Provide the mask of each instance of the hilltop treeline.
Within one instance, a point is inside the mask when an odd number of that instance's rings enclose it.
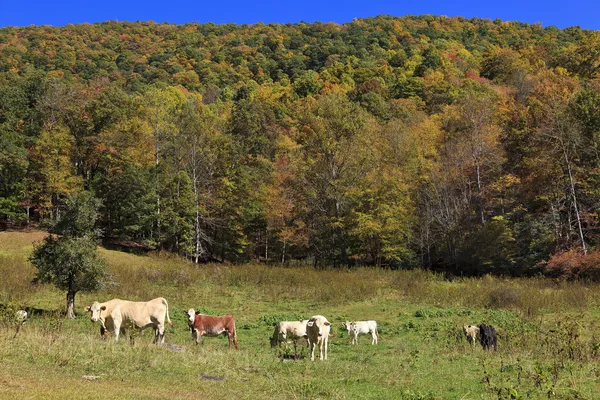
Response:
[[[342,24],[247,25],[120,23],[0,29],[0,219],[5,226],[57,220],[69,194],[90,189],[102,202],[99,230],[104,238],[177,252],[198,261],[262,259],[272,261],[311,260],[317,265],[347,265],[418,266],[469,274],[487,273],[516,274],[537,273],[550,257],[550,269],[559,274],[569,269],[573,258],[583,270],[592,268],[585,255],[598,245],[598,212],[600,205],[600,32],[485,20],[426,16],[397,18],[381,16]]]

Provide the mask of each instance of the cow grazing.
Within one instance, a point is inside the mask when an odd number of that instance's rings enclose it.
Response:
[[[463,326],[465,335],[467,340],[470,344],[472,346],[476,341],[476,340],[480,333],[480,329],[479,326],[469,325],[465,325]]]
[[[371,334],[372,338],[372,345],[377,344],[378,342],[377,323],[373,319],[368,321],[354,321],[350,322],[346,321],[344,325],[347,330],[349,335],[352,335],[352,343],[353,345],[358,343],[358,334]]]
[[[90,306],[85,308],[85,312],[90,312],[92,322],[101,321],[101,334],[104,338],[109,331],[113,331],[115,336],[115,341],[118,341],[120,332],[125,333],[127,329],[133,330],[134,327],[140,330],[152,326],[154,333],[154,343],[159,344],[164,343],[165,331],[165,316],[168,323],[172,325],[168,311],[168,304],[165,298],[157,298],[146,302],[136,302],[117,299],[113,299],[103,303],[95,302]],[[134,341],[132,331],[130,331],[130,341],[132,345]]]
[[[480,343],[484,349],[491,350],[492,346],[496,352],[497,348],[497,336],[495,328],[491,325],[481,324],[479,325],[480,339]]]
[[[273,335],[270,339],[271,345],[272,348],[277,346],[278,344],[285,343],[287,349],[287,340],[289,339],[293,341],[295,358],[297,358],[297,341],[307,337],[306,328],[308,320],[303,320],[301,321],[280,321],[275,327]]]
[[[307,324],[306,332],[307,334],[311,351],[311,361],[315,360],[314,359],[315,346],[319,345],[319,352],[320,360],[327,359],[327,352],[328,342],[331,326],[330,322],[323,316],[319,315],[310,318]]]
[[[239,348],[236,333],[234,316],[230,314],[222,316],[211,316],[202,314],[198,311],[194,311],[194,309],[190,309],[186,312],[184,311],[188,319],[188,324],[191,330],[192,337],[198,345],[202,336],[217,336],[222,334],[228,336],[229,344],[230,349],[232,342],[237,350]]]

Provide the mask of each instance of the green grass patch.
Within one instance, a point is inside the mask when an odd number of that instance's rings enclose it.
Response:
[[[0,243],[0,398],[129,398],[133,399],[252,398],[274,397],[292,399],[498,399],[520,398],[595,399],[600,391],[600,329],[598,325],[600,286],[575,283],[557,285],[544,279],[501,279],[492,277],[446,281],[439,275],[423,271],[389,271],[369,269],[317,271],[307,267],[283,268],[259,264],[237,265],[195,265],[179,258],[166,255],[145,257],[105,250],[100,251],[110,265],[111,281],[98,293],[79,293],[76,298],[77,319],[69,321],[62,317],[65,295],[49,285],[33,285],[34,270],[28,262],[26,248],[43,233],[1,233]],[[161,296],[167,298],[173,326],[167,326],[165,347],[152,345],[152,331],[137,335],[134,347],[125,339],[115,343],[112,337],[101,341],[98,324],[92,324],[82,308],[95,300],[104,301],[115,297],[132,300],[147,300]],[[301,348],[299,360],[284,358],[268,343],[275,323],[281,320],[298,320],[322,313],[332,322],[334,336],[330,339],[328,362],[309,362],[307,348]],[[183,311],[191,308],[210,314],[235,314],[240,351],[228,350],[226,338],[205,338],[200,346],[193,343]],[[490,353],[467,343],[462,332],[463,324],[494,324],[499,334],[499,351]],[[381,343],[373,347],[369,336],[360,336],[358,346],[352,346],[342,321],[377,319]],[[18,308],[26,308],[33,317],[17,331],[11,315]]]

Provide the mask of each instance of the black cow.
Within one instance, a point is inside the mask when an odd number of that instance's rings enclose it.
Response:
[[[495,352],[497,349],[497,336],[496,331],[493,326],[484,324],[479,325],[480,333],[480,343],[484,349],[491,350],[492,346]]]

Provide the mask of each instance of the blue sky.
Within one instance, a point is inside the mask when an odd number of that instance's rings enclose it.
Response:
[[[533,23],[539,22],[544,26],[554,25],[560,28],[577,25],[589,29],[600,29],[600,0],[544,1],[513,0],[445,1],[438,0],[380,1],[374,0],[318,1],[314,0],[294,1],[272,1],[264,0],[248,1],[226,0],[173,0],[169,1],[139,0],[0,0],[0,27],[8,26],[49,25],[61,26],[71,23],[90,23],[110,20],[127,21],[148,21],[177,23],[194,22],[237,23],[275,22],[279,23],[296,22],[347,22],[357,18],[386,14],[397,16],[427,14],[486,18]]]

